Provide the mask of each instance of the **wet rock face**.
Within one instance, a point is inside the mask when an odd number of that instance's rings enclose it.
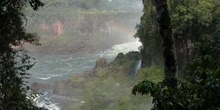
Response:
[[[96,62],[96,64],[95,69],[101,67],[105,67],[107,64],[107,60],[104,58],[99,58]]]

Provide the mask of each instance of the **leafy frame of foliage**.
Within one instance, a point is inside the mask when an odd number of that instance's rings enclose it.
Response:
[[[196,53],[191,63],[190,67],[192,67],[190,70],[191,75],[191,79],[187,81],[181,81],[179,80],[176,87],[175,88],[166,86],[163,82],[155,83],[151,81],[147,80],[145,80],[134,86],[133,90],[132,91],[133,94],[140,93],[144,95],[150,94],[153,98],[153,102],[154,106],[153,106],[152,110],[177,110],[175,109],[182,110],[199,110],[203,109],[208,110],[216,110],[220,109],[220,68],[220,61],[219,56],[220,48],[220,44],[219,40],[213,41],[209,39],[208,40],[208,36],[205,36],[202,41],[197,43]]]

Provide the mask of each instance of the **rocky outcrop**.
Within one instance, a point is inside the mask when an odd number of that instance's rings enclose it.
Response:
[[[121,64],[126,63],[132,61],[136,61],[140,60],[140,53],[136,51],[132,51],[130,52],[126,53],[128,54],[119,53],[114,60],[115,61],[113,61],[110,63],[115,64],[120,63],[118,64],[123,63]]]
[[[96,62],[95,70],[96,68],[105,67],[107,64],[107,60],[104,58],[99,58]]]
[[[125,56],[123,53],[119,53],[116,57],[114,61],[123,59]]]

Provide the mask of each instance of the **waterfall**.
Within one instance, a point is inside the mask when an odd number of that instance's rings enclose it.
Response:
[[[141,67],[141,60],[138,60],[138,61],[135,68],[135,75],[136,75],[138,71]]]

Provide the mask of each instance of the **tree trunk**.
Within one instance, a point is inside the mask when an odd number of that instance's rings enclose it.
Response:
[[[167,2],[167,0],[154,0],[155,6],[156,6],[156,10],[158,15],[159,31],[161,36],[163,40],[163,47],[164,51],[163,56],[165,60],[164,65],[165,78],[164,81],[165,85],[172,87],[175,87],[177,84],[176,72],[177,70],[176,60],[175,53],[174,44],[174,40],[172,30],[171,18],[170,17]]]

